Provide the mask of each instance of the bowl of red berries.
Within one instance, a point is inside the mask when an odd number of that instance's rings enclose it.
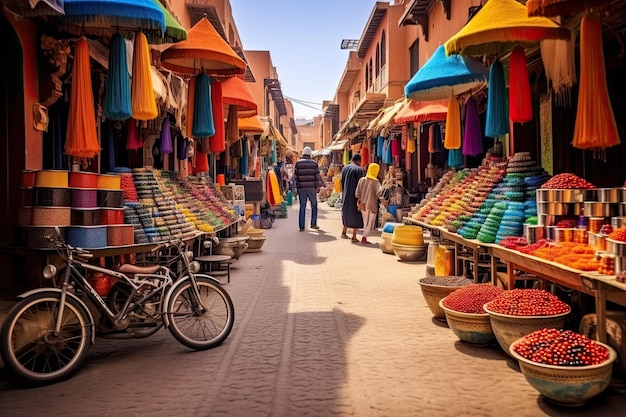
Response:
[[[562,301],[556,296],[545,290],[539,289],[513,289],[504,291],[492,300],[485,304],[484,309],[488,313],[493,331],[499,344],[504,351],[510,353],[509,348],[512,342],[538,329],[548,328],[563,329],[566,317],[571,311],[570,306]]]
[[[463,342],[472,344],[485,346],[495,343],[496,339],[490,323],[490,319],[483,307],[486,302],[493,299],[504,290],[490,284],[469,284],[454,291],[439,301],[439,305],[444,312],[448,326],[457,337]]]
[[[518,361],[522,373],[531,386],[539,392],[546,399],[557,404],[569,406],[579,406],[584,404],[591,398],[596,396],[604,391],[610,383],[613,370],[613,364],[617,357],[615,350],[608,345],[593,340],[581,334],[568,330],[562,330],[551,328],[546,328],[534,331],[512,343],[509,350],[510,355]]]

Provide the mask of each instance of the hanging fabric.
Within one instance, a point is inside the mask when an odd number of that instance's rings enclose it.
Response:
[[[214,136],[215,132],[211,98],[211,88],[209,76],[202,72],[196,76],[194,111],[192,136],[197,138]]]
[[[432,126],[434,126],[433,131],[433,142],[434,152],[442,152],[445,150],[443,142],[442,128],[442,124],[440,123],[436,123]]]
[[[398,136],[393,136],[391,140],[391,149],[392,157],[397,159],[400,155],[400,143],[397,137]]]
[[[242,148],[242,141],[240,140],[235,140],[230,147],[230,150],[231,158],[236,159],[234,158],[238,159],[241,158],[243,153]]]
[[[463,155],[468,155],[475,156],[480,154],[483,152],[482,139],[482,133],[477,104],[474,97],[470,97],[466,104],[465,126],[462,150]]]
[[[615,119],[608,92],[605,70],[605,64],[602,41],[602,32],[600,19],[587,13],[582,19],[580,33],[580,77],[577,113],[572,144],[577,149],[602,149],[620,144],[620,140],[616,125]]]
[[[115,120],[128,120],[132,115],[132,111],[130,77],[128,70],[126,43],[122,35],[118,32],[113,35],[111,41],[108,64],[108,72],[103,105],[103,114],[106,119]]]
[[[366,143],[366,145],[361,149],[361,164],[362,166],[366,166],[369,164],[370,160],[370,153],[369,148]]]
[[[133,56],[133,67],[131,89],[132,111],[132,117],[137,120],[151,120],[156,118],[158,114],[152,81],[152,72],[150,62],[150,49],[145,34],[138,32],[135,37]]]
[[[195,172],[197,173],[208,172],[209,170],[208,158],[208,154],[200,152],[196,152],[196,163]]]
[[[277,141],[275,140],[271,140],[272,146],[272,163],[276,164],[277,162]]]
[[[96,118],[92,85],[91,68],[88,44],[86,38],[81,38],[76,42],[74,54],[74,63],[72,71],[72,82],[70,98],[70,103],[65,146],[65,154],[78,158],[92,158],[100,152],[100,147],[96,131]]]
[[[242,155],[240,159],[240,165],[239,163],[240,170],[240,174],[244,177],[248,175],[249,154],[248,143],[248,139],[244,137],[241,140],[242,151]]]
[[[179,160],[186,160],[187,158],[186,153],[187,139],[182,136],[182,134],[180,134],[177,139],[178,143],[177,144],[178,148],[177,149],[177,156]]]
[[[571,105],[571,89],[577,80],[576,74],[575,55],[576,40],[577,36],[575,31],[571,31],[571,36],[569,40],[555,39],[542,40],[540,43],[541,56],[545,74],[554,96],[554,101],[557,106],[562,106]]]
[[[380,158],[384,157],[383,156],[383,149],[385,140],[383,136],[379,134],[377,138],[377,148],[376,156]]]
[[[107,134],[107,138],[108,158],[108,171],[113,172],[116,166],[115,149],[115,131],[114,127],[112,123],[106,123]]]
[[[211,98],[213,106],[214,130],[214,134],[210,136],[209,148],[212,153],[220,153],[226,151],[226,148],[224,118],[223,91],[222,86],[220,82],[216,82],[212,83]]]
[[[410,154],[414,153],[416,151],[416,147],[415,140],[411,138],[408,138],[407,143],[407,147],[406,152],[408,152]]]
[[[496,138],[504,135],[509,132],[509,123],[508,108],[506,94],[506,90],[503,67],[501,61],[495,61],[491,66],[490,71],[488,92],[486,118],[485,136]]]
[[[462,167],[464,163],[463,161],[463,157],[461,149],[460,148],[458,149],[449,149],[448,152],[448,165],[452,168],[457,169]]]
[[[509,61],[510,65],[509,78],[509,117],[512,122],[520,123],[524,123],[532,120],[532,110],[531,91],[526,56],[522,47],[518,46],[513,49]]]
[[[239,137],[238,122],[238,113],[237,106],[232,104],[228,106],[228,113],[226,125],[226,141],[230,143],[237,141]]]
[[[137,150],[143,148],[143,143],[139,136],[138,130],[137,123],[134,119],[129,119],[127,125],[127,131],[126,150]]]
[[[383,148],[383,163],[388,164],[392,164],[393,162],[392,148],[391,139],[387,139],[384,143]]]
[[[210,138],[206,137],[204,137],[199,139],[199,148],[200,152],[207,153],[207,154],[211,152],[210,149]]]
[[[446,149],[461,149],[461,128],[460,105],[457,99],[454,97],[449,99],[448,106],[448,110],[446,122],[444,145]]]
[[[173,147],[169,117],[166,117],[162,123],[160,139],[160,152],[161,156],[168,154],[173,152]]]
[[[193,134],[193,125],[195,106],[196,77],[191,77],[189,81],[188,90],[188,95],[186,113],[185,131],[187,137],[191,137]]]

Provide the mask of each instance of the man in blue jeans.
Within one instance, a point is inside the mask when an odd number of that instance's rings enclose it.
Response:
[[[299,230],[303,231],[305,227],[305,221],[307,201],[310,201],[311,207],[311,221],[310,225],[311,229],[319,229],[317,222],[317,193],[324,184],[317,162],[312,159],[312,151],[310,147],[304,147],[301,158],[296,162],[294,168],[294,180],[298,196],[300,206],[299,213]]]

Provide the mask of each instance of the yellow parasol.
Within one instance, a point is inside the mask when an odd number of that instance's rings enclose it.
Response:
[[[67,136],[65,146],[65,154],[79,158],[92,158],[101,151],[96,132],[96,115],[94,106],[89,49],[86,38],[81,38],[76,42],[74,54],[74,66],[72,72],[72,83],[69,114],[67,126]]]
[[[257,115],[245,118],[238,118],[238,127],[240,131],[249,132],[259,133],[263,133],[264,129],[260,121]]]
[[[535,45],[540,41],[546,39],[570,39],[570,31],[545,17],[528,17],[527,7],[515,0],[488,0],[476,15],[458,32],[444,44],[447,55],[458,53],[471,56],[496,55],[507,52],[518,46],[526,47]]]

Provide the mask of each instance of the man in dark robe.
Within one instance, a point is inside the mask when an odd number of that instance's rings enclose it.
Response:
[[[365,175],[364,171],[361,167],[361,158],[360,154],[354,154],[351,159],[351,163],[345,166],[342,170],[341,176],[342,196],[342,220],[343,228],[341,237],[348,240],[347,229],[352,227],[352,242],[358,241],[356,234],[358,229],[363,227],[363,220],[362,215],[357,206],[357,199],[355,196],[355,192],[359,179]]]

